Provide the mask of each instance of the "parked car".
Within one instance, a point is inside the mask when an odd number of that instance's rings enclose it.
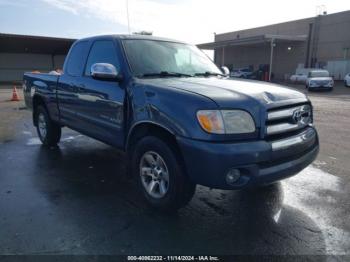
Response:
[[[253,73],[250,69],[246,68],[241,68],[243,69],[236,69],[232,70],[230,76],[236,78],[250,78],[250,77]]]
[[[308,77],[307,74],[303,74],[302,73],[298,74],[295,74],[290,77],[290,81],[294,83],[300,83],[305,84]]]
[[[344,77],[344,84],[346,87],[350,87],[350,73],[348,74]]]
[[[192,198],[197,184],[215,188],[231,190],[266,185],[298,173],[316,158],[319,148],[318,136],[313,123],[311,102],[304,94],[275,84],[228,79],[204,53],[192,45],[172,40],[139,35],[93,37],[76,41],[68,52],[62,75],[24,73],[24,102],[33,112],[33,122],[43,146],[55,146],[60,140],[62,127],[66,126],[79,132],[113,146],[125,153],[127,166],[148,203],[158,209],[175,210],[185,205]]]
[[[328,71],[326,70],[313,70],[308,73],[308,77],[306,81],[306,88],[309,90],[329,90],[329,91],[333,90],[334,82],[334,81],[332,77],[331,78]]]

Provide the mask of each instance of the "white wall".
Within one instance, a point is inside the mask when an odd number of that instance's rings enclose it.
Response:
[[[333,76],[335,80],[343,80],[346,74],[350,73],[350,60],[339,60],[337,61],[328,61],[326,68],[329,72],[331,76]]]

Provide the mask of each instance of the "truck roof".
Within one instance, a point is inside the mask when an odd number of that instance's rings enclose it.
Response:
[[[76,41],[87,40],[93,40],[110,38],[119,39],[131,39],[150,40],[161,41],[172,42],[181,43],[186,44],[186,43],[181,41],[165,38],[147,35],[135,34],[113,34],[109,35],[102,35],[84,38]]]

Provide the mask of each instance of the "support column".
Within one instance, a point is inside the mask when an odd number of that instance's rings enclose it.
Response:
[[[225,64],[225,47],[222,47],[222,60],[221,58],[222,62],[221,60],[221,66],[224,66]]]
[[[270,57],[269,72],[269,79],[267,80],[271,81],[272,70],[273,62],[274,47],[274,43],[275,39],[272,38],[270,44],[271,51],[270,52]]]
[[[51,54],[51,64],[52,70],[55,70],[55,64],[54,59],[55,55],[53,54]]]

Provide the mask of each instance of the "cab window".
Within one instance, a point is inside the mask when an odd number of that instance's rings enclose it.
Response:
[[[111,64],[115,66],[117,70],[120,68],[117,56],[116,49],[113,42],[109,40],[103,40],[99,41],[95,41],[90,51],[88,59],[86,64],[85,71],[85,75],[90,77],[91,73],[91,66],[96,63],[107,63]]]
[[[67,61],[67,73],[72,76],[81,76],[82,74],[83,69],[87,51],[88,43],[87,41],[80,41],[75,44],[70,52],[69,57]]]

